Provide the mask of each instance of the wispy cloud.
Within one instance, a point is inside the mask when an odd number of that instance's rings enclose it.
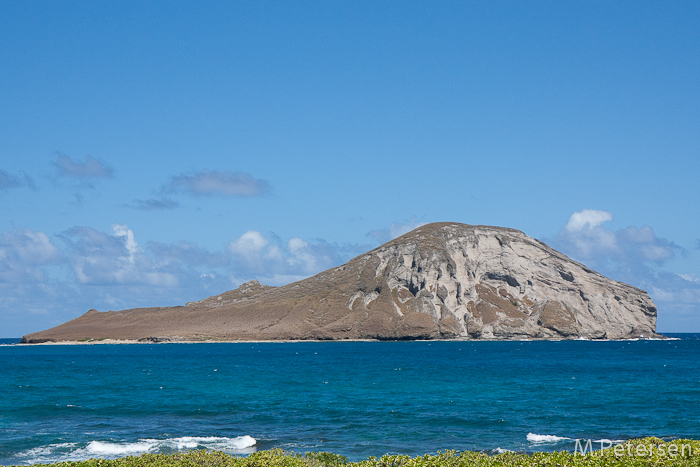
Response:
[[[373,230],[367,233],[367,236],[375,239],[378,243],[383,244],[407,233],[427,223],[419,221],[415,216],[406,222],[393,222],[389,227],[381,229]]]
[[[0,169],[0,192],[5,192],[9,189],[21,187],[27,187],[34,188],[34,184],[31,178],[26,174],[22,173],[21,176],[15,176],[10,174],[5,171]]]
[[[684,332],[697,328],[697,324],[700,317],[700,282],[696,276],[685,274],[676,274],[671,272],[659,271],[648,280],[644,287],[659,307],[660,311],[657,320],[657,327],[662,330],[666,329],[670,332]]]
[[[337,266],[366,251],[369,247],[365,245],[340,245],[319,239],[308,241],[298,237],[293,237],[285,242],[273,234],[266,236],[259,232],[251,230],[228,243],[226,250],[231,259],[231,269],[237,278],[249,277],[257,279],[269,285],[279,285],[304,278],[329,268]]]
[[[228,265],[228,258],[223,252],[213,253],[190,242],[180,241],[174,244],[166,244],[158,242],[148,242],[146,246],[147,251],[151,253],[158,263],[162,264],[175,265],[182,267],[193,267],[204,266],[210,268],[220,268]],[[213,274],[212,270],[207,272],[207,274]]]
[[[72,159],[69,155],[59,154],[57,159],[53,164],[56,169],[60,177],[70,178],[82,180],[87,180],[105,178],[109,178],[113,176],[114,170],[103,161],[88,155],[81,161]]]
[[[185,174],[174,176],[163,186],[163,190],[167,192],[183,192],[191,195],[202,196],[209,196],[213,195],[226,196],[253,197],[261,196],[269,191],[269,185],[267,181],[253,178],[250,174],[237,172],[233,172],[225,171],[203,171],[192,174]]]
[[[178,208],[180,205],[180,203],[176,201],[163,198],[157,199],[151,198],[146,200],[136,199],[131,203],[126,206],[136,209],[146,211],[163,210],[170,210]]]

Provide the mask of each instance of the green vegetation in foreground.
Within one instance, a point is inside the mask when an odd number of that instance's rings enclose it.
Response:
[[[522,454],[509,452],[490,456],[484,453],[468,451],[463,452],[447,451],[420,457],[413,457],[398,455],[386,455],[380,458],[371,457],[364,461],[348,463],[346,457],[326,452],[310,452],[303,455],[276,449],[258,452],[246,457],[231,456],[222,452],[192,451],[168,455],[162,454],[147,454],[110,460],[98,459],[52,464],[57,467],[493,467],[499,466],[518,467],[595,467],[604,466],[663,467],[700,466],[700,440],[678,440],[666,442],[655,437],[629,441],[614,448],[586,452],[586,454],[565,452]]]

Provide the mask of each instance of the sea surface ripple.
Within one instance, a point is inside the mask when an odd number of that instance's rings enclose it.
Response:
[[[687,333],[678,340],[657,341],[389,342],[317,342],[103,345],[0,345],[0,465],[25,464],[205,448],[243,455],[274,447],[301,452],[313,450],[333,451],[354,460],[391,453],[420,455],[446,449],[495,451],[501,450],[530,451],[573,450],[576,440],[621,440],[644,436],[700,439],[700,335]]]

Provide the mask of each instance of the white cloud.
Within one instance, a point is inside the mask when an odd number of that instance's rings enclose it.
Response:
[[[657,237],[651,227],[647,226],[641,228],[631,227],[618,231],[617,236],[620,242],[624,244],[629,252],[635,253],[643,259],[655,262],[662,262],[672,258],[675,254],[675,250],[680,250],[677,246],[668,240]]]
[[[17,283],[29,280],[41,281],[45,279],[45,272],[43,267],[53,264],[58,264],[61,260],[59,249],[53,244],[45,233],[26,229],[0,234],[0,282],[13,282]]]
[[[613,217],[610,212],[586,209],[571,215],[568,222],[563,231],[559,233],[558,240],[568,245],[566,249],[576,257],[583,260],[603,256],[614,256],[619,254],[620,250],[616,234],[602,226],[606,222],[612,221]]]
[[[277,286],[300,280],[328,268],[336,266],[367,250],[368,246],[334,244],[318,239],[311,240],[293,236],[286,241],[273,234],[265,234],[251,230],[234,239],[222,250],[211,252],[194,244],[182,241],[172,244],[153,242],[139,243],[138,232],[121,223],[114,223],[107,232],[88,227],[74,227],[62,233],[57,244],[46,233],[29,230],[0,233],[0,315],[5,325],[25,333],[47,328],[75,318],[92,307],[101,310],[178,305],[224,292],[254,278],[265,284]],[[43,315],[41,321],[30,322],[33,315]],[[19,331],[12,331],[11,335],[19,335]]]
[[[136,284],[163,287],[173,287],[180,285],[177,276],[171,272],[158,267],[137,245],[133,232],[126,225],[112,224],[113,235],[106,234],[87,227],[72,228],[63,235],[69,245],[69,252],[68,257],[78,281],[83,284],[103,285],[126,284]]]
[[[172,177],[168,183],[162,188],[168,192],[177,191],[184,192],[193,195],[214,195],[229,196],[252,197],[260,196],[266,193],[269,189],[268,183],[264,180],[253,178],[250,174],[244,173],[225,171],[203,171],[190,175],[185,174]]]
[[[144,249],[138,242],[138,234],[124,224],[114,223],[108,233],[88,227],[73,227],[59,236],[63,243],[60,248],[45,233],[30,231],[9,232],[0,235],[0,291],[5,299],[0,305],[0,312],[8,315],[14,308],[46,312],[51,326],[75,317],[90,308],[107,309],[177,305],[223,292],[251,279],[257,279],[266,284],[278,286],[307,277],[324,269],[341,264],[353,256],[365,251],[365,247],[335,245],[319,240],[308,241],[295,236],[285,242],[273,234],[266,235],[250,230],[232,241],[221,252],[210,252],[188,242],[169,244],[147,242]],[[43,272],[45,267],[54,267],[57,275],[53,279]]]
[[[3,235],[3,240],[8,240],[12,242],[19,259],[26,264],[35,265],[44,265],[54,263],[59,260],[59,250],[50,240],[48,236],[44,232],[40,232],[24,229],[11,236]]]
[[[669,240],[657,237],[652,228],[648,226],[639,228],[632,226],[616,231],[606,228],[605,223],[613,219],[612,214],[606,211],[600,211],[587,209],[573,214],[565,227],[552,242],[553,246],[575,259],[584,262],[598,263],[611,261],[631,265],[631,263],[648,262],[662,263],[672,258],[680,248]]]
[[[295,280],[315,274],[323,270],[342,264],[354,256],[365,251],[366,247],[354,245],[341,246],[320,240],[309,241],[296,237],[292,237],[285,243],[275,235],[266,236],[256,231],[247,231],[240,237],[231,241],[227,246],[227,251],[231,256],[230,270],[234,272],[233,277],[256,279],[264,283],[278,283],[284,276]],[[271,278],[273,282],[265,281]]]
[[[319,271],[319,262],[327,264],[332,260],[328,256],[314,248],[308,243],[302,239],[297,237],[289,239],[287,247],[290,254],[289,263],[293,266],[297,266],[303,271]]]
[[[591,229],[597,228],[605,222],[612,221],[613,217],[610,212],[590,209],[585,209],[571,215],[569,220],[565,228],[568,231],[580,231],[586,228]]]
[[[111,227],[115,236],[123,238],[124,243],[128,254],[127,260],[132,264],[134,264],[136,255],[139,253],[139,248],[135,240],[134,235],[132,230],[128,229],[128,226],[114,223]]]
[[[228,249],[232,254],[250,257],[258,255],[269,242],[263,236],[260,232],[249,230],[240,237],[232,241],[228,245]]]
[[[274,261],[278,262],[283,260],[284,255],[283,251],[281,247],[275,244],[270,246],[265,252],[263,258],[270,261]]]
[[[612,215],[604,211],[585,210],[572,215],[567,225],[551,243],[555,247],[575,259],[586,262],[599,263],[615,263],[637,269],[646,263],[653,263],[660,264],[674,257],[676,252],[683,250],[669,240],[657,236],[651,227],[647,226],[639,228],[632,226],[616,231],[606,228],[603,224],[612,219]]]
[[[50,327],[74,318],[91,307],[103,310],[151,306],[177,305],[220,293],[254,278],[265,284],[278,286],[303,279],[326,269],[337,266],[370,249],[371,245],[340,245],[319,239],[306,239],[294,236],[288,239],[251,230],[234,239],[219,251],[210,252],[192,243],[182,241],[172,244],[148,242],[143,247],[138,241],[138,233],[121,223],[114,223],[107,233],[87,227],[74,227],[60,236],[65,243],[55,242],[44,232],[23,230],[0,233],[0,315],[13,329],[38,330],[23,324],[28,316],[44,314],[41,327]],[[548,242],[555,248],[610,277],[647,290],[659,306],[659,330],[696,329],[700,304],[700,280],[693,274],[678,275],[660,270],[680,249],[670,241],[656,236],[651,227],[630,227],[617,231],[606,228],[606,216],[589,216],[585,222],[574,222],[576,229],[563,227],[558,236]],[[414,220],[408,223],[395,223],[380,232],[389,237],[395,237],[422,224]]]

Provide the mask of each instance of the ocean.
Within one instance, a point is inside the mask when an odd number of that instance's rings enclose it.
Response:
[[[190,449],[213,449],[241,455],[275,447],[297,452],[326,450],[358,460],[390,453],[420,455],[441,450],[532,451],[574,450],[577,439],[607,443],[645,436],[700,439],[700,334],[673,335],[679,340],[476,342],[471,341],[235,343],[0,346],[0,466],[137,455],[146,452],[174,452]]]

